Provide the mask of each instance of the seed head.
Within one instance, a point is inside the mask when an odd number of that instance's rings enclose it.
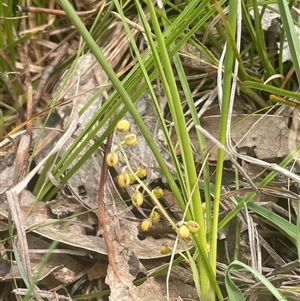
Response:
[[[160,250],[161,254],[165,255],[169,254],[172,250],[167,244],[163,243],[160,248]]]
[[[112,151],[108,153],[106,157],[106,161],[107,165],[111,167],[116,166],[119,160],[118,154],[114,151]]]
[[[155,223],[159,222],[160,218],[160,214],[158,212],[154,211],[153,210],[150,216],[151,221],[154,223]]]
[[[117,180],[117,181],[120,187],[122,188],[127,186],[130,185],[130,178],[128,174],[129,173],[123,172],[122,172],[118,175]]]
[[[146,219],[142,221],[141,226],[141,230],[145,232],[149,230],[152,226],[152,221],[150,219]]]
[[[137,136],[134,134],[129,134],[125,136],[123,141],[124,141],[125,144],[129,146],[130,146],[134,145],[137,141]]]
[[[189,237],[190,233],[190,232],[189,228],[185,225],[184,224],[180,226],[178,230],[178,234],[181,238],[186,239]]]
[[[130,179],[130,184],[132,184],[136,182],[136,178],[135,178],[134,174],[130,173],[129,175]]]
[[[188,221],[186,224],[186,225],[190,231],[191,233],[195,233],[198,232],[199,228],[199,224],[194,221]]]
[[[136,207],[140,207],[143,203],[144,198],[142,193],[139,191],[137,190],[133,193],[132,198],[132,204]]]
[[[162,188],[158,186],[156,188],[152,190],[153,195],[154,194],[156,198],[160,198],[162,197],[164,193]]]
[[[135,172],[135,174],[136,174],[138,178],[142,178],[146,177],[147,173],[147,172],[146,168],[142,166],[143,167],[138,167]]]
[[[130,130],[130,123],[129,121],[124,119],[125,120],[121,120],[117,123],[116,128],[117,131],[122,133],[127,132]]]

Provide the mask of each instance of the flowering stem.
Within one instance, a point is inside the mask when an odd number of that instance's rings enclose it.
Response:
[[[127,167],[131,174],[133,174],[133,175],[138,183],[139,183],[152,199],[157,207],[160,211],[165,217],[169,222],[172,226],[174,230],[175,229],[177,228],[175,223],[174,222],[170,217],[159,201],[156,197],[150,190],[140,179],[134,172],[133,169],[132,169],[127,156],[125,152],[123,147],[122,142],[119,135],[117,133],[118,145],[118,146],[122,154],[125,161]]]

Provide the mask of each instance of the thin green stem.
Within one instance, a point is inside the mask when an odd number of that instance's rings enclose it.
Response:
[[[231,44],[231,40],[228,36],[227,40],[225,54],[224,66],[223,85],[222,83],[223,90],[221,111],[220,128],[219,140],[222,144],[226,144],[226,132],[228,119],[229,105],[231,92],[232,74],[234,59],[234,52],[233,47]],[[213,271],[216,273],[217,245],[218,235],[218,224],[219,212],[220,200],[222,184],[223,164],[224,158],[224,150],[220,148],[218,150],[217,164],[215,185],[215,189],[213,215],[213,221],[211,243],[210,260]],[[229,36],[235,36],[236,30],[237,11],[238,3],[236,0],[230,2],[229,6],[228,21],[228,27],[231,32]]]

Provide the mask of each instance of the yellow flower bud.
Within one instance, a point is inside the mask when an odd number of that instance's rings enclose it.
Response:
[[[147,173],[147,172],[146,168],[142,166],[143,167],[138,167],[135,172],[135,174],[136,174],[138,178],[142,178],[146,177]]]
[[[132,198],[132,204],[136,207],[140,207],[143,203],[144,198],[142,193],[139,191],[137,190],[133,193]]]
[[[154,194],[156,198],[160,198],[162,197],[164,193],[162,188],[158,186],[156,188],[152,190],[153,195]]]
[[[116,128],[116,130],[119,132],[125,133],[123,132],[128,132],[130,128],[130,122],[127,120],[121,120],[117,123]]]
[[[136,178],[135,178],[134,174],[130,173],[129,175],[130,179],[130,184],[132,184],[136,182]]]
[[[114,151],[113,151],[109,153],[108,153],[106,157],[106,161],[107,165],[111,167],[116,166],[119,160],[118,154]]]
[[[158,212],[154,211],[152,211],[151,215],[150,213],[150,218],[153,223],[159,222],[160,218],[160,214]]]
[[[120,187],[122,188],[127,186],[130,185],[130,179],[129,175],[125,172],[122,172],[118,175],[117,180],[117,181]]]
[[[172,249],[166,244],[162,244],[160,248],[160,253],[164,255],[166,255],[170,253],[171,253]]]
[[[206,202],[203,202],[205,203],[201,203],[203,204],[201,205],[203,210],[205,211],[206,209]]]
[[[144,231],[144,232],[149,230],[152,226],[152,221],[150,219],[146,219],[142,221],[141,226],[141,230]]]
[[[137,141],[137,136],[134,134],[129,134],[125,136],[123,141],[124,141],[125,144],[129,146],[130,146],[134,145]]]
[[[199,228],[199,224],[194,221],[188,221],[186,224],[186,225],[190,231],[191,233],[195,233],[198,232]]]
[[[189,237],[190,233],[190,232],[189,228],[185,225],[184,224],[180,226],[178,230],[178,234],[181,238],[186,239]]]

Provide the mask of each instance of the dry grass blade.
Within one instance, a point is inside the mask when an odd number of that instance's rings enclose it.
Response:
[[[69,127],[62,137],[59,140],[53,148],[43,160],[27,175],[26,176],[23,180],[11,189],[11,191],[14,191],[17,195],[21,193],[23,189],[27,186],[29,182],[32,178],[48,159],[51,156],[57,152],[61,151],[60,150],[63,146],[77,129],[79,116],[77,111],[75,109],[73,112],[72,121]]]
[[[30,262],[30,258],[27,240],[24,226],[23,221],[21,209],[19,203],[19,197],[23,190],[28,184],[30,180],[37,172],[47,159],[53,154],[59,151],[61,147],[70,137],[76,129],[77,125],[78,116],[75,112],[73,121],[69,128],[66,132],[58,142],[51,152],[34,169],[16,185],[11,188],[11,189],[6,191],[7,200],[12,218],[16,227],[18,238],[18,243],[15,252],[18,252],[20,257],[20,264],[23,265],[19,267],[22,272],[23,269],[25,273],[24,280],[26,279],[28,288],[32,283],[33,278],[31,266]],[[37,290],[33,287],[29,288],[33,291],[38,300],[42,300],[37,294]],[[21,138],[28,137],[28,135],[26,135]]]
[[[25,228],[23,222],[22,213],[19,204],[19,200],[18,196],[14,191],[8,190],[6,192],[8,203],[10,210],[11,216],[14,221],[18,236],[18,243],[16,247],[20,257],[21,263],[25,272],[24,276],[28,284],[32,283],[32,272],[30,263],[30,259],[28,245],[26,237]],[[22,270],[21,266],[19,270]]]
[[[50,9],[38,7],[34,7],[17,5],[16,7],[16,11],[18,12],[27,13],[43,13],[49,15],[65,16],[67,15],[65,11],[63,10],[54,9]],[[97,7],[89,11],[79,12],[76,13],[80,16],[87,16],[92,15],[96,13],[98,9],[98,7]]]
[[[256,186],[250,178],[245,172],[240,165],[236,160],[230,151],[215,138],[210,133],[200,126],[196,126],[196,129],[200,131],[202,133],[208,138],[219,148],[223,149],[230,157],[230,159],[233,164],[238,170],[245,178],[246,180],[253,189],[254,191],[258,192],[258,188]]]
[[[52,299],[55,300],[67,300],[72,301],[72,298],[64,295],[56,294],[58,293],[54,292],[45,291],[42,290],[38,292],[40,298]],[[17,289],[15,289],[11,292],[13,293],[17,296],[28,296],[28,290],[19,288]],[[39,299],[41,300],[43,299]]]

